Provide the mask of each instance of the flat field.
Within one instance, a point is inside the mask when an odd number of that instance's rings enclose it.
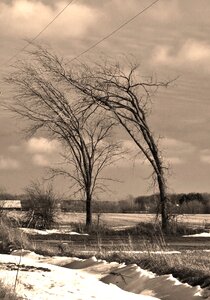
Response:
[[[156,215],[154,214],[140,214],[118,213],[102,213],[100,214],[93,214],[93,218],[97,223],[99,218],[99,224],[103,224],[113,228],[120,227],[131,227],[137,224],[142,222],[146,222],[150,223],[155,221]],[[177,216],[177,220],[182,223],[186,223],[194,226],[198,226],[210,227],[210,214],[188,214],[182,215]],[[68,212],[64,213],[58,213],[58,222],[62,225],[67,225],[71,223],[81,223],[85,222],[85,213],[71,213]]]

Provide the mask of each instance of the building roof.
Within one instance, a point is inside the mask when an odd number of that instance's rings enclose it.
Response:
[[[7,209],[21,209],[21,201],[19,200],[0,200],[0,208]]]

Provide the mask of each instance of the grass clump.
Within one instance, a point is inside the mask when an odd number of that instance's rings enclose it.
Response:
[[[26,234],[16,227],[17,225],[5,214],[1,216],[0,221],[0,253],[8,253],[12,251],[10,250],[24,248],[29,248],[30,245],[31,247],[31,243],[28,238]]]
[[[120,263],[131,264],[136,264],[142,268],[153,272],[158,275],[162,275],[171,274],[183,283],[187,283],[193,286],[199,285],[203,288],[210,287],[210,260],[209,253],[200,250],[192,251],[187,250],[180,252],[175,252],[170,253],[171,249],[168,249],[163,236],[155,236],[153,242],[146,240],[144,242],[143,251],[133,251],[132,242],[130,245],[130,249],[127,244],[125,249],[119,249],[119,251],[98,252],[96,256],[101,259],[104,259],[110,262],[115,261]]]
[[[203,287],[209,286],[210,282],[210,269],[209,265],[210,263],[210,259],[207,254],[205,254],[201,251],[198,251],[190,253],[176,253],[168,255],[163,253],[161,254],[154,254],[149,253],[141,257],[135,257],[130,259],[130,261],[134,262],[143,268],[152,271],[158,275],[171,274],[182,282],[187,283],[193,286],[199,285]]]
[[[202,227],[204,226],[197,227],[193,227],[186,223],[176,221],[172,221],[169,228],[168,233],[163,233],[162,230],[160,222],[153,222],[155,223],[149,222],[141,222],[135,226],[125,229],[118,231],[118,234],[122,234],[120,235],[127,234],[134,235],[138,236],[151,238],[155,236],[163,236],[161,235],[168,236],[178,236],[195,234],[200,233],[205,231],[207,230]]]
[[[11,288],[8,287],[4,285],[4,284],[1,280],[0,283],[0,300],[19,300],[23,299],[23,298],[16,295],[15,291],[12,291]]]

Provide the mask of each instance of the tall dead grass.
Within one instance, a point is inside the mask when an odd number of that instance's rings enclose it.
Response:
[[[5,214],[3,214],[0,219],[0,242],[1,240],[0,248],[0,252],[5,253],[7,253],[14,249],[18,249],[23,248],[27,249],[27,248],[31,247],[31,243],[28,238],[26,234],[18,228],[18,224],[16,223],[14,224],[13,220],[10,218]]]
[[[0,282],[0,300],[19,300],[23,299],[23,298],[16,295],[16,293],[6,286],[4,284],[1,280]]]

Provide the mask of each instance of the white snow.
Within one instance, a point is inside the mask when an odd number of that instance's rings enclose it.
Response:
[[[46,235],[55,233],[60,234],[78,235],[89,235],[87,234],[82,234],[68,230],[69,229],[55,229],[41,230],[29,228],[21,228],[19,229],[26,233],[33,235],[39,234],[42,235]]]
[[[188,235],[184,235],[184,237],[210,237],[210,232],[203,232],[203,233]]]
[[[163,255],[167,254],[169,255],[172,254],[179,254],[182,252],[178,251],[148,251],[150,252],[146,251],[140,251],[124,250],[120,251],[119,249],[119,251],[115,250],[116,251],[107,251],[107,253],[121,253],[130,254],[128,253],[133,254],[142,254],[146,253],[155,254],[165,254]]]
[[[100,281],[93,275],[78,269],[70,269],[43,263],[39,263],[31,259],[23,257],[8,255],[0,255],[0,266],[1,270],[0,275],[0,279],[4,281],[5,284],[13,288],[18,270],[14,270],[14,265],[19,265],[18,279],[16,287],[16,293],[25,299],[42,300],[52,299],[55,300],[67,299],[76,300],[114,300],[119,299],[126,300],[154,300],[159,298],[138,294],[130,293],[123,290],[112,284],[106,284]],[[26,270],[25,266],[29,268]]]
[[[203,299],[201,295],[203,291],[200,287],[192,287],[187,284],[183,284],[176,279],[171,275],[158,276],[151,272],[142,269],[136,265],[130,265],[120,264],[116,262],[109,263],[103,260],[98,260],[94,257],[82,260],[77,258],[56,256],[52,257],[47,257],[25,250],[12,251],[12,255],[0,255],[0,278],[8,285],[13,288],[18,268],[18,279],[16,291],[18,295],[31,300],[35,299],[39,300],[54,299],[88,300],[92,299],[99,300],[114,300],[118,299],[127,300],[131,300],[135,299],[142,300],[153,300],[157,299],[174,300],[190,300]]]

